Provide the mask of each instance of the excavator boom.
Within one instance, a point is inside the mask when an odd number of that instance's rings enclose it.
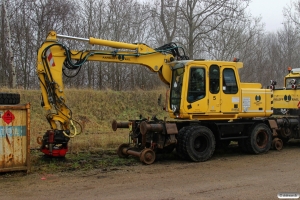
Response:
[[[153,72],[157,72],[161,80],[168,85],[170,84],[172,71],[170,65],[172,61],[188,58],[184,55],[180,55],[180,47],[173,43],[154,49],[142,43],[138,43],[134,44],[107,40],[90,37],[89,39],[69,36],[57,34],[55,31],[51,31],[45,41],[38,50],[37,67],[37,71],[40,83],[42,94],[42,104],[44,109],[48,111],[47,119],[51,127],[51,131],[47,131],[43,138],[40,139],[42,144],[42,149],[45,149],[44,153],[52,155],[55,150],[53,147],[58,146],[57,143],[64,143],[60,147],[68,148],[66,145],[70,137],[80,134],[75,125],[77,122],[72,119],[72,112],[67,105],[64,90],[63,78],[64,69],[73,70],[78,70],[88,61],[112,62],[117,63],[137,64],[148,68]],[[115,48],[112,50],[72,50],[63,44],[58,42],[58,38],[87,42],[92,45],[105,46]],[[61,155],[61,151],[57,150],[57,155]],[[66,152],[64,150],[62,154]]]

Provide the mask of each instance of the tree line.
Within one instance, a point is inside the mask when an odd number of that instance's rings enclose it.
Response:
[[[225,60],[230,61],[237,56],[244,64],[244,68],[240,70],[241,80],[245,82],[260,82],[266,87],[271,79],[276,80],[279,84],[283,85],[283,76],[287,74],[287,67],[300,67],[299,16],[300,0],[295,0],[283,8],[284,26],[275,32],[266,32],[260,18],[252,16],[248,8],[250,0],[160,0],[148,1],[126,0],[2,0],[0,12],[1,17],[0,26],[0,87],[32,89],[40,88],[36,72],[37,51],[51,29],[60,34],[86,38],[92,37],[130,43],[144,43],[154,48],[159,47],[167,43],[174,42],[185,49],[188,56],[192,59]],[[151,89],[159,87],[163,85],[156,74],[141,66],[111,63],[95,62],[88,62],[74,78],[64,77],[65,86],[72,88],[81,88],[123,90],[130,90],[138,88]],[[74,49],[90,49],[95,47],[74,41],[62,40],[64,44]]]

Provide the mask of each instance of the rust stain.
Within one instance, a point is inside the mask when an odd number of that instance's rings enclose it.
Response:
[[[14,155],[13,154],[9,154],[7,158],[7,163],[12,162]]]
[[[10,124],[6,124],[3,120],[0,120],[0,125],[2,133],[2,138],[0,138],[0,172],[10,171],[25,170],[30,171],[30,110],[29,104],[25,106],[23,105],[8,106],[4,106],[0,105],[0,115],[2,115],[6,110],[10,109],[13,114],[14,114],[15,118]]]
[[[6,140],[9,145],[11,145],[10,141],[9,140],[7,132],[6,135]]]

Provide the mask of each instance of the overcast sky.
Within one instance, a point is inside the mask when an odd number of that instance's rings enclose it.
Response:
[[[282,24],[283,20],[284,20],[282,11],[284,7],[287,7],[287,5],[290,5],[291,0],[252,0],[252,1],[249,6],[249,10],[253,16],[257,16],[255,17],[261,16],[262,18],[262,22],[265,23],[265,27],[266,31],[275,32],[279,29],[282,28]]]

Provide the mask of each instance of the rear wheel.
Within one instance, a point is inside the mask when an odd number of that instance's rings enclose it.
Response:
[[[202,126],[190,126],[192,127],[187,127],[186,134],[183,135],[183,142],[185,145],[184,149],[183,147],[184,154],[188,155],[188,156],[192,161],[199,162],[205,161],[209,159],[213,154],[215,149],[216,144],[215,143],[215,138],[211,130],[206,127]]]
[[[19,104],[20,102],[20,94],[16,93],[0,93],[0,105],[10,105]]]
[[[271,131],[267,125],[263,123],[259,123],[261,124],[254,124],[249,130],[248,135],[249,133],[249,138],[247,138],[246,142],[247,148],[250,153],[254,153],[256,154],[268,152],[271,146],[272,142],[272,135]]]

